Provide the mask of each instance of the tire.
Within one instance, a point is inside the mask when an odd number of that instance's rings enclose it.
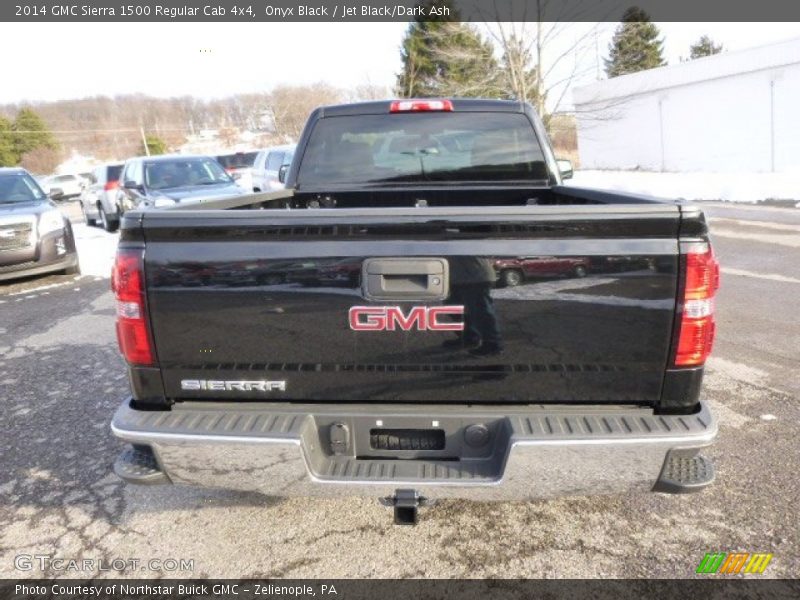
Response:
[[[78,262],[77,264],[71,267],[69,267],[64,270],[64,274],[67,275],[80,275],[81,273],[80,266]]]
[[[509,287],[514,287],[518,286],[523,282],[523,278],[522,274],[519,270],[513,269],[502,271],[501,276],[501,280],[504,286]]]
[[[117,230],[119,226],[119,221],[109,219],[107,214],[102,205],[103,204],[98,204],[98,212],[100,216],[100,221],[104,230],[108,232],[113,232]]]
[[[585,267],[581,265],[577,265],[579,266],[576,266],[573,272],[576,277],[581,278],[586,277],[587,273],[587,271]]]
[[[84,222],[87,226],[95,226],[96,224],[96,219],[89,218],[87,213],[86,212],[83,202],[81,202],[81,211],[83,216]]]

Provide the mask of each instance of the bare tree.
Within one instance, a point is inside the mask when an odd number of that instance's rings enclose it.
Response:
[[[342,91],[324,83],[317,83],[309,86],[280,86],[274,89],[270,95],[270,104],[274,117],[276,133],[284,138],[296,140],[299,136],[311,111],[322,105],[340,103],[344,95]]]
[[[22,155],[20,163],[24,168],[33,173],[42,174],[52,173],[64,157],[63,153],[60,149],[44,147],[39,147]]]
[[[589,27],[584,23],[579,22],[583,13],[580,2],[571,4],[549,0],[533,0],[522,4],[523,13],[518,22],[501,22],[497,12],[493,22],[486,22],[486,29],[502,54],[501,65],[508,94],[513,98],[533,103],[547,125],[551,115],[561,110],[567,93],[573,83],[596,69],[594,63],[588,59],[595,50],[595,39],[599,23]]]
[[[348,96],[348,100],[355,101],[361,101],[380,100],[387,99],[393,96],[392,91],[388,86],[375,84],[371,80],[368,75],[362,84],[357,85],[354,89]]]
[[[227,148],[229,148],[235,145],[237,141],[238,137],[238,133],[237,129],[233,127],[228,126],[220,129],[218,133],[219,139],[222,144]]]

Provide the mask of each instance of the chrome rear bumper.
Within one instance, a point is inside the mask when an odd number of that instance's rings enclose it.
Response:
[[[480,500],[521,500],[571,495],[604,494],[634,490],[695,491],[663,486],[663,473],[677,472],[666,468],[668,456],[686,461],[714,440],[718,425],[705,404],[691,416],[656,416],[650,409],[626,407],[474,406],[327,405],[179,403],[170,411],[138,411],[125,402],[116,412],[111,427],[116,436],[141,448],[151,448],[156,481],[254,491],[281,496],[345,495],[390,496],[399,488],[414,488],[427,498],[466,498]],[[380,452],[369,447],[369,430],[417,428],[423,427],[443,428],[448,439],[445,451],[424,453]],[[327,432],[333,424],[343,424],[353,435],[342,454],[333,454]],[[464,430],[472,424],[487,425],[490,436],[484,448],[476,448],[464,444]],[[123,478],[137,483],[136,468],[116,470]],[[710,476],[693,484],[699,490],[713,480],[713,469]]]

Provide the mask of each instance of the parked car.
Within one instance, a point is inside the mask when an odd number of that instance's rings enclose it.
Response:
[[[259,151],[252,151],[250,152],[239,152],[231,154],[220,155],[216,157],[217,160],[230,176],[231,175],[243,189],[250,190],[253,188],[252,181],[252,169]]]
[[[119,186],[119,179],[123,164],[107,164],[97,167],[89,176],[89,182],[84,188],[80,198],[81,208],[85,223],[89,225],[101,224],[106,231],[116,231],[119,225],[119,216],[116,199]]]
[[[57,175],[46,177],[42,183],[42,187],[47,194],[51,196],[54,200],[66,200],[78,197],[82,193],[85,182],[85,180],[78,175],[72,174],[67,175]],[[58,190],[60,193],[53,194],[53,190]]]
[[[296,144],[268,148],[259,152],[255,160],[252,170],[252,189],[256,192],[276,191],[284,188],[285,177],[294,155]]]
[[[525,257],[496,260],[493,264],[499,284],[509,287],[521,285],[527,278],[560,276],[564,275],[581,278],[586,276],[589,270],[590,262],[588,258],[574,257],[539,256],[535,257]]]
[[[74,237],[70,223],[28,172],[20,168],[0,168],[0,281],[26,276],[59,271],[75,275],[80,272]]]
[[[361,280],[362,261],[358,258],[344,258],[327,263],[319,269],[319,282],[324,285],[349,287],[352,288],[358,287]]]
[[[163,155],[164,156],[140,157],[130,159],[124,164],[117,195],[117,209],[120,214],[135,208],[161,208],[173,206],[179,203],[197,203],[212,199],[242,195],[248,192],[240,187],[215,159],[209,156]]]
[[[313,260],[303,260],[291,264],[286,267],[286,282],[299,284],[308,287],[315,287],[320,285],[319,261]]]

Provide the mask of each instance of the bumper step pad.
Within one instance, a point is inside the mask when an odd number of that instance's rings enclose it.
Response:
[[[654,492],[670,493],[675,494],[698,492],[712,483],[715,477],[715,472],[713,464],[710,460],[699,454],[689,455],[683,454],[679,451],[671,451],[665,461],[664,466],[658,480],[653,488]]]
[[[114,464],[114,470],[117,476],[130,483],[149,485],[163,484],[170,483],[169,479],[159,466],[151,448],[146,446],[129,446],[119,455]]]

